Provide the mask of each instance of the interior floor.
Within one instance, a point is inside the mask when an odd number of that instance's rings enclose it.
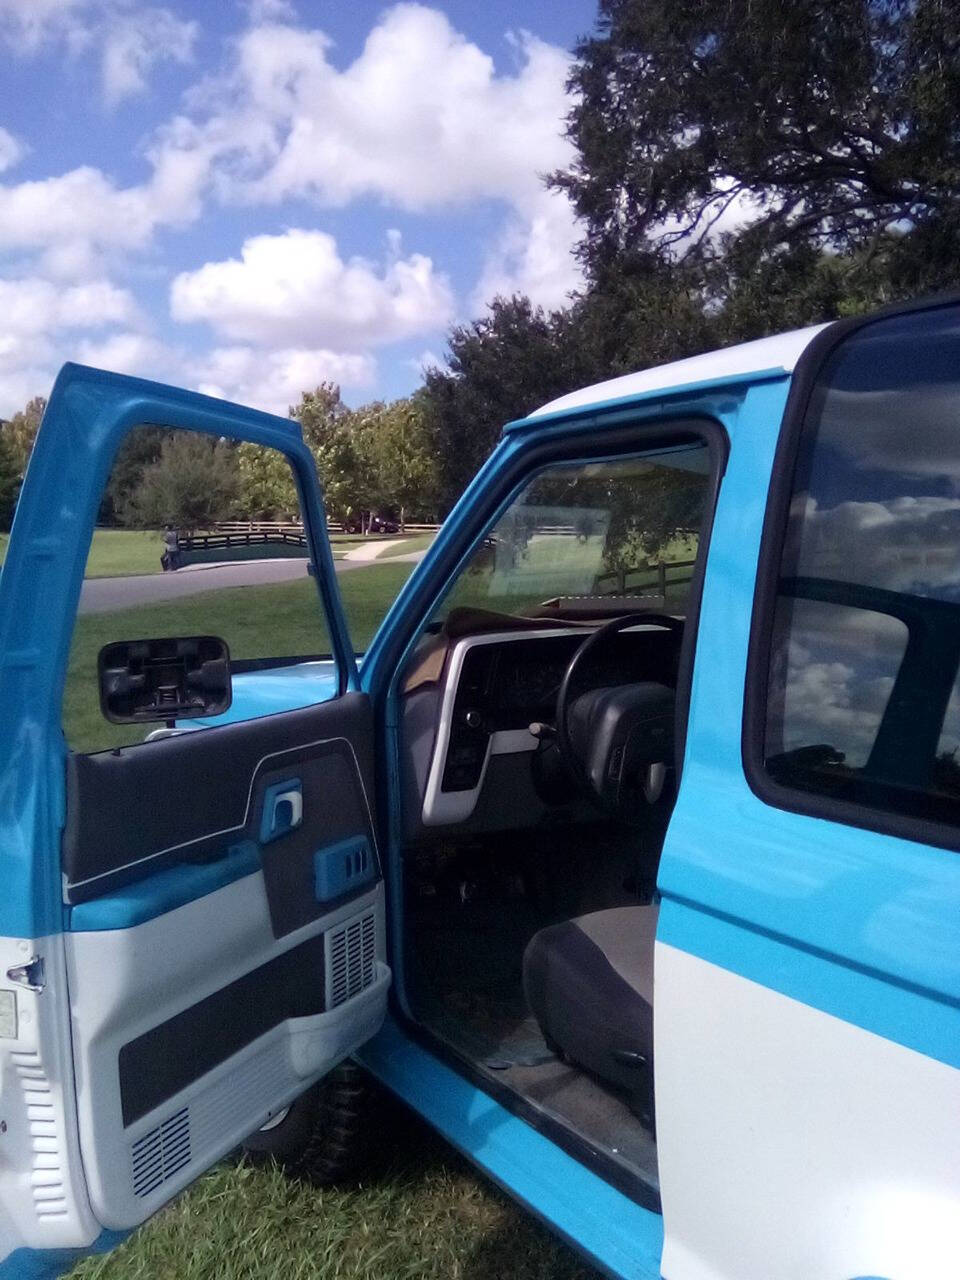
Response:
[[[559,1056],[546,1041],[523,993],[523,956],[528,943],[539,930],[589,912],[651,901],[667,809],[652,809],[644,830],[610,823],[567,825],[433,844],[407,852],[408,995],[417,1020],[480,1070],[513,1092],[649,1188],[658,1188],[655,1138],[633,1110],[629,1096]]]

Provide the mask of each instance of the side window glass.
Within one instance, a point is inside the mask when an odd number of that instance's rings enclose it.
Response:
[[[802,431],[780,571],[770,659],[764,755],[767,772],[779,783],[875,809],[953,824],[960,823],[960,494],[960,309],[950,307],[879,320],[854,333],[830,359],[814,392]]]
[[[309,704],[332,697],[337,684],[323,609],[312,567],[294,474],[288,459],[280,451],[198,433],[150,426],[133,429],[118,451],[105,492],[89,552],[71,648],[64,699],[63,722],[68,746],[77,752],[92,752],[140,742],[159,724],[112,724],[101,713],[97,657],[104,646],[119,641],[212,635],[227,642],[233,671],[234,703],[228,718],[238,719]]]

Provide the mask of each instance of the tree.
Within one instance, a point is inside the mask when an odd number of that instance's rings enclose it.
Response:
[[[292,468],[286,457],[277,450],[246,442],[235,448],[238,477],[237,510],[239,518],[250,520],[272,520],[289,521],[299,516],[299,500]]]
[[[355,517],[360,519],[365,533],[369,512],[378,502],[377,481],[367,438],[370,416],[383,408],[378,404],[352,411],[342,402],[339,386],[324,382],[312,391],[303,393],[299,404],[290,408],[290,415],[299,420],[306,442],[313,452],[324,493],[326,511],[333,520],[342,521]]]
[[[580,251],[593,290],[609,301],[639,274],[672,279],[679,292],[699,297],[712,335],[745,337],[790,323],[830,318],[849,309],[960,280],[960,7],[940,0],[653,0],[601,0],[597,33],[579,43],[569,87],[577,94],[567,129],[578,150],[574,166],[551,177],[552,184],[568,192],[587,229]],[[679,355],[707,338],[695,315],[692,330],[679,333]]]
[[[234,516],[240,488],[240,478],[235,446],[226,441],[188,431],[172,432],[164,441],[157,460],[145,467],[138,487],[128,498],[122,514],[125,523],[138,527],[156,528],[168,523],[188,533]]]
[[[0,424],[0,531],[9,530],[23,480],[47,401],[39,396],[33,398],[7,422]]]
[[[171,436],[170,429],[158,426],[141,426],[133,429],[123,440],[115,457],[98,514],[97,523],[109,525],[120,523],[132,497],[140,487],[145,469],[159,459],[164,442]]]
[[[439,496],[442,511],[447,511],[490,453],[506,421],[523,416],[545,402],[601,375],[594,350],[580,335],[575,311],[545,312],[524,297],[495,298],[486,316],[450,331],[447,369],[433,368],[426,371],[423,398],[425,425],[439,473]]]
[[[349,408],[343,403],[339,386],[333,383],[323,382],[311,391],[302,392],[299,404],[289,408],[289,416],[299,422],[307,445],[315,452],[327,445],[350,412]]]
[[[7,424],[1,424],[0,429],[0,532],[7,532],[10,528],[20,489],[22,477],[19,461],[7,432]]]
[[[438,460],[433,441],[427,429],[425,396],[422,391],[410,397],[382,406],[370,423],[368,442],[372,465],[377,477],[376,487],[383,505],[395,510],[402,529],[408,517],[434,518],[437,512],[439,479]]]

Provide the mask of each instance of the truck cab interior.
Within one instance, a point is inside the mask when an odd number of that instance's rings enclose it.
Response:
[[[652,1077],[654,1073],[653,963],[659,853],[676,795],[698,590],[716,487],[716,452],[696,424],[686,423],[649,450],[547,464],[524,480],[489,527],[418,639],[401,675],[400,749],[403,820],[403,974],[397,993],[422,1034],[493,1094],[643,1203],[659,1205]]]

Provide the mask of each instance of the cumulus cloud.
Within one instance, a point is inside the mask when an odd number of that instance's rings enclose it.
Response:
[[[59,176],[0,186],[0,249],[43,250],[62,266],[71,262],[81,275],[100,263],[100,255],[145,248],[158,225],[184,225],[198,216],[201,208],[200,189],[204,176],[203,161],[190,153],[159,155],[150,182],[121,189],[97,168],[84,165]]]
[[[822,509],[814,498],[800,499],[804,520],[795,527],[794,537],[800,537],[797,571],[800,575],[867,584],[893,591],[951,599],[960,599],[960,567],[955,550],[960,539],[960,499],[923,494],[870,501],[847,501]]]
[[[0,0],[0,38],[17,54],[33,54],[52,42],[64,45],[73,56],[95,50],[99,53],[103,94],[108,105],[116,105],[122,98],[145,91],[149,71],[160,61],[190,62],[199,28],[196,21],[181,19],[169,8],[137,5],[134,0]]]
[[[6,128],[0,127],[0,173],[4,171],[18,163],[25,152],[25,148]]]
[[[191,363],[190,371],[194,387],[203,393],[283,414],[299,400],[301,392],[326,380],[348,388],[367,388],[373,382],[376,370],[374,359],[367,354],[348,354],[324,349],[288,348],[265,351],[246,346],[234,346],[214,350],[201,360]]]
[[[206,321],[221,335],[234,340],[280,345],[297,342],[346,350],[395,341],[444,326],[452,315],[452,293],[445,277],[436,273],[429,258],[419,254],[401,257],[398,239],[392,238],[390,258],[382,268],[360,257],[345,261],[340,257],[335,239],[324,232],[293,229],[281,235],[255,236],[244,242],[240,257],[206,264],[195,271],[182,273],[172,282],[171,313],[179,321]]]
[[[103,40],[102,73],[104,94],[108,105],[115,105],[124,98],[145,92],[148,85],[148,74],[158,62],[168,60],[183,64],[190,63],[199,28],[197,22],[178,19],[169,9],[149,8],[114,14]]]
[[[141,332],[121,331],[99,339],[84,339],[77,344],[74,357],[78,362],[114,372],[159,380],[167,378],[178,363],[175,353],[151,335]]]
[[[0,279],[0,312],[4,317],[4,330],[9,335],[39,335],[65,329],[99,328],[116,324],[128,324],[137,318],[137,307],[131,294],[105,280],[86,282],[75,286],[62,288],[46,280],[32,277],[14,280]]]
[[[544,189],[522,203],[522,207],[510,216],[488,255],[480,278],[472,294],[472,307],[481,308],[498,295],[524,294],[547,309],[560,309],[569,304],[570,294],[583,284],[582,272],[572,250],[578,238],[576,218],[565,194]]]
[[[143,318],[131,293],[103,279],[62,287],[37,276],[0,280],[0,313],[4,318],[3,331],[0,335],[0,416],[7,416],[23,406],[27,399],[48,389],[58,366],[69,354],[76,358],[85,341],[79,336],[86,331],[100,332],[118,326],[138,326]]]
[[[443,12],[405,2],[388,9],[372,29],[359,55],[342,70],[332,63],[332,41],[321,31],[304,29],[275,15],[252,27],[237,41],[233,63],[225,76],[205,83],[193,96],[190,123],[180,122],[180,144],[208,154],[220,198],[237,203],[276,203],[303,197],[323,207],[340,207],[367,196],[411,212],[433,211],[483,200],[505,202],[509,211],[473,299],[480,306],[496,293],[526,292],[546,306],[561,306],[582,278],[570,251],[577,238],[576,222],[565,194],[544,191],[541,174],[569,163],[573,150],[564,132],[569,54],[523,31],[512,38],[516,67],[498,75],[491,57],[455,30]]]
[[[847,765],[860,768],[866,761],[874,741],[909,638],[905,624],[895,618],[871,611],[799,599],[788,613],[779,610],[774,634],[772,695],[773,729],[782,732],[780,743],[768,742],[768,749],[775,752],[815,744],[827,744],[844,754]]]
[[[470,300],[475,309],[499,293],[523,292],[549,307],[562,305],[581,277],[569,251],[578,233],[566,197],[543,190],[540,175],[570,160],[570,144],[563,135],[569,55],[526,32],[512,37],[513,64],[502,71],[439,10],[415,3],[399,3],[379,14],[355,58],[337,61],[328,35],[300,23],[288,0],[247,0],[248,27],[228,45],[223,73],[200,81],[184,98],[184,109],[157,129],[144,145],[145,178],[124,182],[92,164],[24,182],[0,182],[0,243],[18,276],[51,284],[62,293],[116,278],[154,249],[159,230],[188,228],[213,204],[276,207],[292,199],[323,210],[365,199],[410,212],[437,213],[487,200],[502,207],[504,220]],[[359,388],[373,379],[372,347],[445,329],[457,313],[450,282],[430,256],[402,249],[395,236],[379,260],[343,256],[335,240],[321,230],[297,229],[278,235],[251,236],[236,257],[223,256],[177,276],[170,293],[172,318],[207,323],[219,345],[205,369],[149,338],[128,294],[125,312],[109,294],[105,321],[92,316],[79,354],[91,362],[215,387],[242,400],[281,408],[306,385],[326,376]],[[158,63],[191,60],[198,26],[163,5],[126,0],[0,0],[0,42],[23,57],[55,44],[71,56],[97,60],[105,101],[114,104],[145,90]],[[12,333],[2,354],[6,403],[43,388],[61,355],[77,355],[79,328],[67,330],[51,305],[28,350],[23,332]],[[23,154],[18,139],[0,129],[0,173]]]
[[[239,39],[233,73],[219,84],[210,86],[211,120],[250,110],[273,125],[275,152],[253,181],[245,174],[238,195],[248,199],[279,201],[293,195],[307,196],[324,205],[343,205],[363,195],[377,195],[405,209],[418,211],[485,197],[512,199],[538,189],[538,174],[569,160],[569,144],[561,132],[567,106],[564,85],[569,55],[525,32],[516,39],[518,67],[513,74],[497,75],[492,59],[454,29],[443,12],[408,2],[387,10],[372,29],[358,57],[341,71],[330,62],[331,42],[324,33],[275,22],[253,27]]]

